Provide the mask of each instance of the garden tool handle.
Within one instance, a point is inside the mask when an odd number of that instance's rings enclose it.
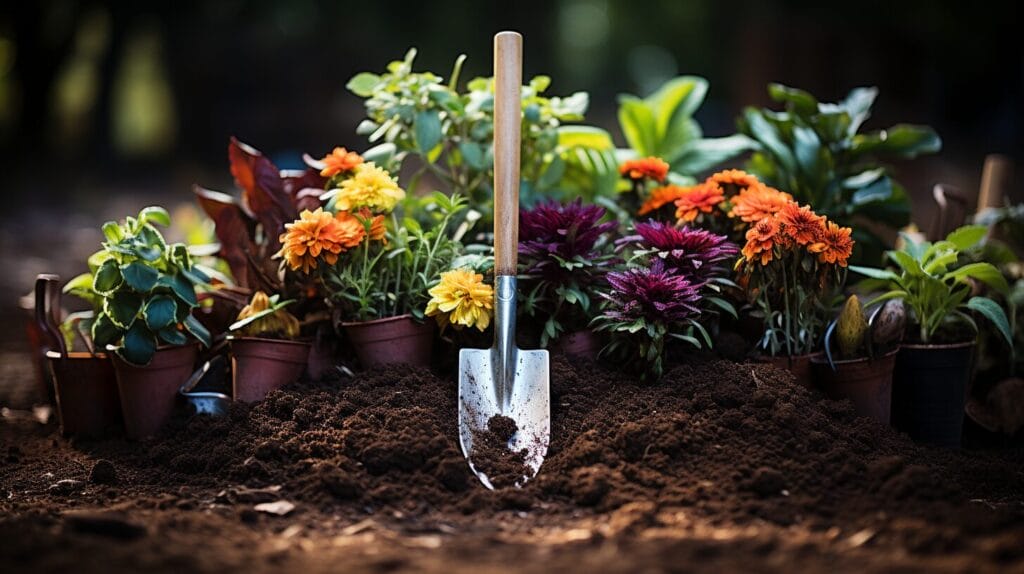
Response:
[[[522,36],[516,32],[506,31],[497,33],[494,40],[494,251],[496,276],[517,276],[517,271],[521,132]]]

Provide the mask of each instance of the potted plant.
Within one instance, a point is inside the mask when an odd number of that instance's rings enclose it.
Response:
[[[206,275],[194,267],[185,244],[168,244],[153,224],[170,225],[170,217],[161,207],[146,207],[135,217],[128,217],[123,223],[109,222],[103,225],[104,240],[102,250],[89,258],[96,271],[91,274],[91,288],[101,309],[92,321],[91,333],[95,346],[112,352],[126,432],[130,439],[138,439],[155,433],[172,415],[179,387],[191,375],[198,351],[195,339],[208,347],[211,335],[192,314],[198,303],[195,288],[208,280]],[[78,288],[85,284],[83,279],[72,283]]]
[[[619,245],[630,250],[624,268],[608,273],[606,291],[601,294],[605,304],[591,325],[598,331],[609,333],[611,339],[601,352],[601,356],[639,370],[643,379],[654,380],[663,374],[668,341],[678,340],[697,348],[712,348],[712,339],[706,327],[722,310],[735,315],[734,307],[720,296],[722,289],[731,283],[724,277],[728,270],[722,264],[735,255],[738,249],[723,237],[704,230],[676,227],[665,223],[653,221],[634,225],[635,234],[622,239]]]
[[[888,289],[872,302],[901,299],[910,310],[908,340],[900,348],[894,371],[892,417],[894,426],[920,441],[955,447],[960,445],[967,386],[972,373],[972,361],[978,327],[972,312],[989,320],[1012,348],[1012,335],[1006,315],[1000,306],[985,294],[974,294],[978,285],[985,285],[1001,294],[1008,293],[1007,281],[996,267],[986,262],[976,262],[958,266],[962,252],[980,244],[987,232],[986,226],[975,225],[960,227],[938,242],[917,241],[904,234],[901,248],[885,252],[895,269],[878,269],[854,266],[850,269],[870,278],[868,287]]]
[[[860,414],[873,418],[888,426],[891,418],[892,379],[899,343],[902,339],[907,315],[901,301],[891,300],[878,307],[868,319],[858,296],[850,295],[837,319],[830,324],[825,336],[824,354],[812,357],[812,370],[815,383],[830,398],[850,400]]]
[[[853,250],[852,229],[842,227],[813,212],[809,206],[801,206],[781,192],[763,186],[748,190],[732,199],[732,214],[751,222],[737,267],[740,285],[745,287],[757,316],[763,320],[763,331],[758,345],[766,355],[766,360],[791,371],[799,384],[809,388],[811,384],[810,363],[812,355],[818,351],[832,296],[843,283],[847,261]]]
[[[311,343],[295,340],[300,334],[299,321],[284,308],[295,301],[280,301],[280,295],[267,296],[263,291],[257,291],[250,302],[239,314],[236,322],[229,327],[229,343],[232,363],[233,397],[236,401],[251,402],[262,400],[269,392],[298,379],[307,366]]]
[[[607,211],[602,207],[583,204],[581,198],[570,203],[544,202],[530,209],[521,209],[519,220],[519,260],[521,284],[521,313],[540,325],[539,345],[543,348],[555,347],[567,354],[595,358],[601,346],[600,339],[588,328],[600,307],[599,291],[604,285],[604,277],[614,254],[610,233],[617,227],[615,222],[600,223]]]
[[[302,212],[299,219],[286,225],[280,239],[282,247],[278,254],[285,268],[319,279],[333,309],[335,323],[345,334],[364,368],[385,363],[406,363],[424,365],[430,364],[434,333],[432,324],[423,321],[423,309],[428,297],[428,289],[459,252],[461,245],[459,240],[479,216],[474,212],[458,217],[466,208],[466,199],[437,192],[421,197],[408,197],[387,171],[371,162],[353,161],[341,166],[329,178],[322,199],[327,202],[326,208]]]

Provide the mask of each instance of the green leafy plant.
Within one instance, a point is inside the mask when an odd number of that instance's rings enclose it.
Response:
[[[852,266],[850,270],[872,278],[866,285],[872,288],[881,287],[888,290],[875,298],[872,303],[893,299],[902,299],[912,310],[911,322],[918,328],[916,335],[921,343],[933,343],[940,339],[949,339],[957,337],[956,328],[966,325],[977,334],[978,326],[970,312],[975,312],[990,321],[1012,347],[1013,339],[1007,316],[1001,307],[986,295],[973,295],[976,283],[985,285],[1005,296],[1010,290],[1002,273],[989,262],[976,262],[957,266],[962,253],[977,246],[985,237],[988,228],[978,225],[972,225],[953,230],[944,240],[933,243],[925,241],[916,242],[908,235],[903,235],[903,248],[885,252],[888,260],[896,266],[894,270]]]
[[[185,244],[168,244],[153,224],[165,226],[171,224],[169,214],[161,207],[146,207],[135,217],[128,217],[123,223],[107,222],[102,228],[105,239],[103,249],[88,258],[90,271],[71,280],[65,287],[65,291],[89,301],[96,310],[91,329],[93,344],[100,349],[112,346],[116,354],[127,362],[137,365],[147,365],[160,344],[179,345],[187,343],[190,335],[206,345],[210,345],[210,333],[191,313],[199,305],[195,289],[209,280],[206,274],[194,266]]]
[[[694,76],[681,76],[668,81],[653,93],[644,98],[623,93],[619,97],[618,117],[620,128],[630,148],[619,152],[619,159],[629,159],[637,157],[659,157],[671,165],[671,172],[684,178],[675,177],[673,183],[694,183],[692,176],[725,162],[754,147],[754,142],[740,134],[718,138],[704,138],[701,126],[693,117],[705,98],[709,87],[706,79]]]
[[[386,162],[376,160],[393,171],[409,157],[418,158],[419,167],[408,188],[414,189],[421,176],[428,173],[452,191],[469,199],[470,207],[489,215],[493,174],[493,83],[490,77],[469,80],[464,90],[459,87],[460,73],[466,56],[459,56],[447,81],[430,72],[413,72],[416,49],[410,49],[403,60],[391,62],[383,74],[364,72],[356,75],[347,84],[348,90],[365,99],[366,118],[357,126],[357,132],[392,151]],[[530,206],[538,197],[569,198],[579,196],[591,199],[597,194],[613,195],[617,176],[612,140],[608,133],[598,128],[562,124],[582,121],[589,104],[589,94],[580,91],[566,97],[548,97],[543,95],[552,81],[546,76],[536,76],[522,88],[522,106],[521,201]]]
[[[910,220],[910,203],[905,189],[893,179],[881,160],[890,158],[907,159],[941,150],[941,139],[931,127],[901,124],[879,131],[860,133],[879,91],[875,88],[855,88],[840,103],[821,103],[807,92],[777,84],[770,84],[767,91],[772,99],[785,105],[784,111],[747,107],[738,121],[739,131],[756,142],[756,150],[746,167],[769,185],[790,192],[798,202],[811,205],[815,210],[842,225],[853,226],[857,217],[894,228],[904,227]],[[868,228],[860,225],[854,238],[865,248],[879,255],[885,244],[879,236]]]

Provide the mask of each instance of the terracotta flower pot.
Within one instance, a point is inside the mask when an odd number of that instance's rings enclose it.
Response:
[[[598,334],[589,329],[585,329],[565,334],[556,340],[553,345],[553,349],[561,352],[570,357],[587,358],[585,359],[595,360],[602,347],[602,340]]]
[[[894,351],[873,360],[866,358],[835,361],[834,371],[823,355],[814,356],[811,360],[813,379],[826,395],[834,399],[850,399],[859,414],[873,418],[881,423],[889,425],[891,416],[892,384],[894,368],[898,351]]]
[[[966,343],[941,345],[903,345],[896,358],[893,382],[892,411],[892,425],[918,441],[950,447],[960,447],[967,389],[972,374],[975,342]]]
[[[56,392],[56,400],[62,435],[66,437],[96,437],[106,434],[111,429],[120,425],[122,421],[117,382],[113,365],[109,357],[104,354],[93,355],[82,352],[69,353],[67,357],[62,357],[58,351],[48,351],[46,357]]]
[[[113,360],[127,438],[134,440],[144,438],[157,432],[172,416],[181,385],[187,381],[192,373],[198,354],[197,344],[179,346],[163,347],[157,350],[148,366],[140,367],[127,363],[115,355]]]
[[[234,401],[253,402],[262,400],[271,391],[297,380],[306,368],[309,359],[311,345],[306,342],[246,337],[230,339]]]
[[[432,321],[421,323],[414,320],[410,314],[363,322],[345,322],[341,323],[363,368],[371,368],[378,365],[402,363],[419,366],[429,366],[431,362],[435,325]]]
[[[771,364],[781,369],[790,371],[794,375],[796,383],[808,389],[813,388],[813,379],[811,371],[811,359],[822,354],[820,353],[807,354],[792,356],[765,356],[761,358],[761,362]]]

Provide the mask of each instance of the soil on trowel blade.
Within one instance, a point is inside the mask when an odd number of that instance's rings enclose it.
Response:
[[[532,470],[526,463],[527,449],[511,450],[509,444],[515,434],[519,430],[515,419],[502,415],[494,415],[487,422],[485,431],[474,433],[472,461],[476,470],[486,475],[493,487],[498,489],[510,487],[522,482],[524,478],[530,476]]]
[[[537,563],[627,572],[686,559],[723,568],[792,570],[799,564],[814,571],[845,564],[850,570],[928,564],[929,568],[1007,570],[1024,566],[1024,457],[1020,451],[954,452],[913,445],[908,439],[854,413],[850,403],[828,401],[771,366],[702,360],[672,368],[658,384],[646,384],[588,363],[553,357],[551,365],[552,425],[548,454],[537,476],[520,489],[503,480],[495,491],[485,489],[469,470],[457,444],[457,388],[453,375],[392,366],[333,381],[302,383],[272,393],[255,405],[233,404],[226,418],[176,418],[158,437],[142,442],[61,440],[54,426],[0,425],[0,571],[7,563],[30,569],[75,552],[94,551],[120,563],[172,571],[179,567],[207,571],[275,564],[246,551],[258,540],[280,550],[293,567],[307,566],[314,557],[365,549],[370,571],[418,565],[422,571],[461,571],[476,566],[473,557],[490,556],[495,570],[527,566],[501,544],[554,545],[552,552],[525,550]],[[443,563],[413,562],[408,546],[453,549]],[[506,448],[492,472],[521,477],[522,461]],[[506,446],[515,421],[496,420],[486,434]],[[80,511],[116,511],[116,516],[73,515]],[[100,571],[69,561],[78,571]]]

